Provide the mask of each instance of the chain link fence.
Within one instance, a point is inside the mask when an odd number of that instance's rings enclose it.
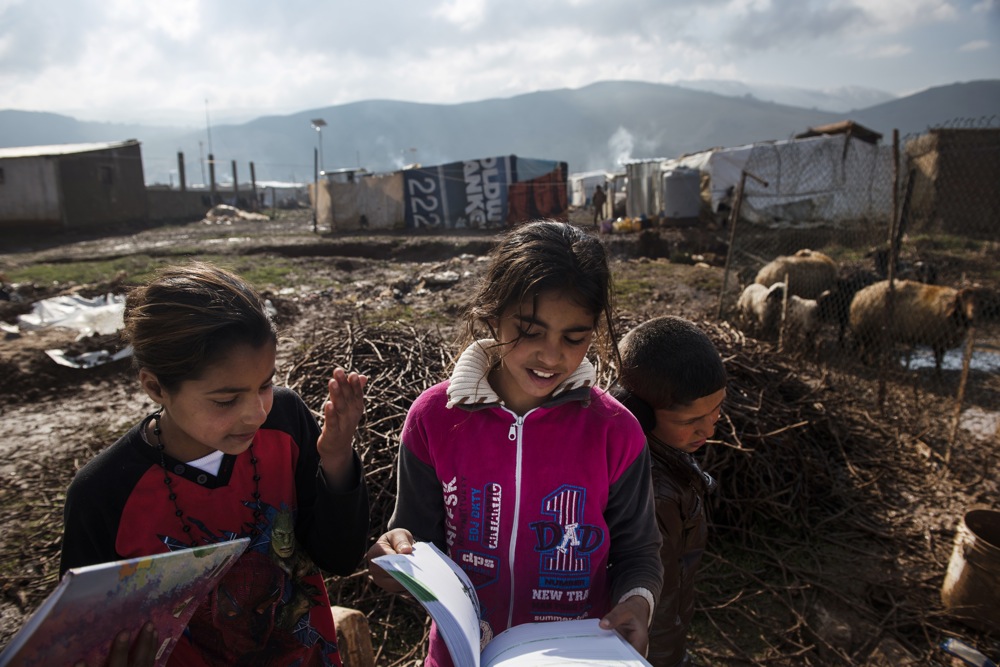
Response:
[[[920,373],[960,372],[962,392],[968,377],[995,374],[1000,366],[1000,202],[1000,118],[964,121],[883,143],[860,132],[802,138],[733,149],[713,170],[725,175],[722,165],[729,163],[729,179],[712,185],[708,197],[722,233],[729,237],[725,285],[720,293],[718,317],[737,324],[745,332],[816,361],[878,372],[883,377]]]

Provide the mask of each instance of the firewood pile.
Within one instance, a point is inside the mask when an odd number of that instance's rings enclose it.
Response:
[[[937,596],[947,560],[958,501],[940,469],[941,457],[933,451],[935,433],[907,436],[904,418],[873,417],[873,402],[848,381],[835,390],[829,377],[811,377],[799,360],[778,356],[769,345],[748,338],[732,326],[705,321],[697,323],[716,341],[730,375],[729,393],[714,445],[708,448],[701,463],[720,483],[711,501],[712,533],[698,578],[698,618],[707,620],[692,631],[691,651],[706,664],[809,665],[896,664],[925,664],[944,636],[960,636],[975,645],[978,637],[946,617]],[[316,334],[288,373],[287,384],[298,391],[310,406],[321,405],[330,371],[337,365],[368,374],[367,412],[356,442],[366,467],[372,503],[371,540],[382,533],[394,505],[396,461],[400,434],[408,406],[421,391],[447,377],[456,348],[439,334],[397,324],[364,325],[356,323]],[[368,581],[363,565],[353,576],[328,581],[334,603],[359,608],[368,614],[380,665],[416,665],[424,652],[428,626],[423,610],[410,598],[386,594]],[[942,505],[947,526],[916,526],[906,509],[917,492]],[[603,387],[613,380],[613,367],[600,370]],[[713,635],[712,649],[700,646],[699,634]],[[939,488],[927,488],[927,479],[939,478]],[[620,322],[621,332],[635,323]],[[904,389],[896,399],[907,400]]]

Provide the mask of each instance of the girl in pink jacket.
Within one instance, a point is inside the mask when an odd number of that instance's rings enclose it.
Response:
[[[540,221],[514,228],[494,249],[488,271],[465,316],[469,343],[457,361],[449,379],[421,393],[408,412],[400,447],[396,506],[387,531],[370,550],[367,557],[410,552],[413,541],[434,542],[465,570],[475,585],[482,612],[483,645],[502,630],[524,623],[583,618],[601,618],[603,627],[615,629],[643,654],[647,649],[649,621],[663,581],[651,486],[650,459],[641,427],[627,409],[596,385],[596,371],[586,355],[596,339],[605,353],[617,354],[611,311],[611,275],[604,247],[598,239],[566,223]],[[442,638],[432,626],[427,667],[452,665]],[[373,579],[386,590],[403,590],[381,567],[369,565]]]

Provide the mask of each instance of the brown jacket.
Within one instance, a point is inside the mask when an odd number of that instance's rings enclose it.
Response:
[[[674,667],[685,664],[686,652],[685,646],[686,636],[694,610],[694,578],[707,542],[708,524],[704,497],[716,487],[715,481],[702,471],[692,456],[662,443],[651,437],[649,443],[652,456],[652,471],[657,522],[663,539],[660,554],[664,570],[664,582],[661,595],[655,609],[650,629],[649,662],[655,667]]]

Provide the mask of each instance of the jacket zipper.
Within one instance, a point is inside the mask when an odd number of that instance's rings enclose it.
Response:
[[[511,425],[508,434],[508,439],[516,444],[515,485],[515,499],[514,516],[508,554],[508,564],[510,579],[510,602],[506,627],[511,628],[515,601],[515,558],[521,498],[521,472],[522,460],[523,426],[526,416],[532,412],[530,411],[521,417],[511,412],[515,419]]]

